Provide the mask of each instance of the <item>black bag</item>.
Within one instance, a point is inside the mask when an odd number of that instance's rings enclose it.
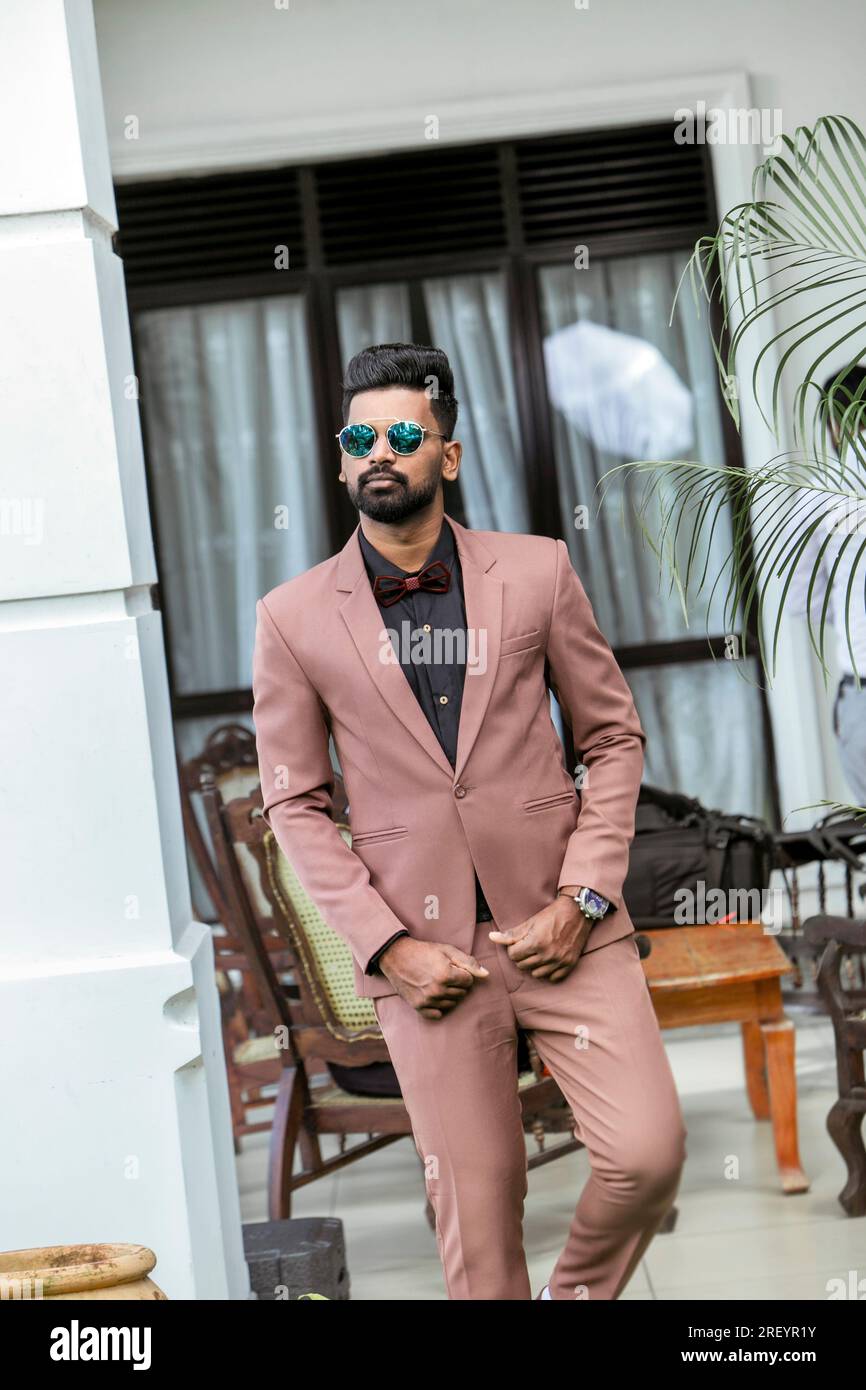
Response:
[[[722,920],[757,920],[774,863],[774,845],[772,831],[759,819],[707,809],[698,800],[642,784],[636,808],[635,835],[631,846],[629,868],[623,890],[624,902],[635,927],[668,927],[718,922]],[[722,906],[709,895],[715,889],[752,891],[750,897],[733,898]],[[693,896],[687,909],[677,890],[688,890]]]

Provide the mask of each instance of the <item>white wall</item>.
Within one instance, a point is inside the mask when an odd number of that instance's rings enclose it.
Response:
[[[96,0],[95,13],[110,137],[115,154],[121,147],[123,117],[135,113],[141,120],[140,156],[146,163],[148,142],[165,132],[194,138],[210,126],[291,121],[299,130],[316,117],[350,125],[372,110],[383,115],[383,140],[388,141],[387,113],[400,123],[413,111],[419,138],[423,120],[444,102],[489,97],[519,98],[522,93],[616,84],[721,70],[743,70],[751,74],[757,105],[782,108],[786,127],[813,121],[820,114],[842,111],[866,125],[862,56],[866,42],[866,8],[857,0],[730,0],[714,6],[679,0],[589,0],[589,10],[577,10],[569,0],[329,0],[289,0],[285,10],[267,0]]]
[[[122,266],[110,248],[115,215],[90,0],[6,0],[0,8],[0,122],[8,151],[0,170],[0,500],[4,507],[0,552],[0,721],[5,740],[0,779],[0,840],[4,849],[0,947],[0,1088],[5,1112],[0,1161],[3,1249],[101,1242],[145,1243],[157,1253],[156,1281],[173,1298],[240,1298],[248,1295],[211,935],[191,918],[161,621],[149,595],[155,574],[139,426]]]
[[[827,113],[845,113],[866,128],[866,92],[862,78],[866,9],[858,0],[731,0],[711,8],[686,0],[589,0],[588,10],[564,0],[442,0],[435,4],[389,0],[276,0],[149,0],[96,0],[95,11],[113,170],[122,179],[281,162],[421,144],[428,116],[439,115],[442,142],[661,117],[721,89],[715,74],[746,74],[751,105],[781,110],[786,132]],[[801,627],[791,623],[770,704],[779,753],[782,802],[790,826],[810,822],[820,812],[793,809],[829,797],[848,800],[829,725],[833,689],[825,690]],[[734,165],[728,152],[716,151],[716,174],[721,207],[748,196],[752,153]],[[751,419],[745,429],[746,460],[752,467],[778,452]],[[125,121],[137,117],[137,139],[126,139]]]

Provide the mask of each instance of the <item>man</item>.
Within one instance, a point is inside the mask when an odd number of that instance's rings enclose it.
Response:
[[[445,514],[443,486],[456,480],[461,462],[451,368],[442,351],[398,343],[365,349],[350,361],[344,384],[340,478],[362,516],[342,552],[269,593],[258,604],[253,686],[265,818],[307,890],[353,951],[357,993],[371,999],[405,1098],[436,1219],[437,1238],[449,1299],[530,1299],[521,1225],[528,1173],[515,1061],[518,1027],[527,1031],[565,1096],[593,1166],[544,1298],[617,1299],[675,1197],[685,1155],[685,1127],[626,907],[621,900],[646,742],[629,692],[560,539],[467,530]],[[578,796],[550,716],[548,676],[587,769]],[[328,733],[333,736],[348,795],[353,836],[350,850],[330,818],[333,779]]]
[[[786,601],[790,612],[809,618],[817,642],[820,632],[823,608],[829,588],[828,620],[835,631],[840,676],[833,709],[833,726],[843,772],[859,807],[866,807],[866,600],[866,551],[862,550],[866,533],[861,502],[854,505],[845,495],[836,506],[828,506],[828,500],[821,500],[819,524],[806,536],[816,514],[816,494],[805,489],[791,509],[791,529],[800,550]],[[844,414],[866,398],[866,367],[858,365],[849,369],[833,390],[828,413],[829,431],[838,455]],[[844,460],[846,492],[862,491],[866,462],[862,424],[850,441]],[[837,372],[824,383],[824,394],[834,388]],[[846,598],[850,588],[850,600],[846,619]]]

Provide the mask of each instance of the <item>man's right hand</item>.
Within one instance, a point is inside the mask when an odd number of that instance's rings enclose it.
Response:
[[[472,956],[453,946],[421,941],[410,936],[403,936],[394,941],[379,958],[379,970],[394,986],[399,994],[423,1016],[432,1019],[440,1019],[457,1005],[474,985],[476,979],[486,978],[490,972]]]

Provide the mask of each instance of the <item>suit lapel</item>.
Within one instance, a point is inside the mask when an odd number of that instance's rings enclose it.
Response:
[[[501,640],[503,600],[503,582],[489,573],[497,559],[483,544],[478,536],[446,516],[454,531],[462,569],[469,652],[475,663],[467,665],[461,708],[454,779],[459,780],[480,731],[489,702],[498,669]]]
[[[385,629],[386,624],[374,598],[358,540],[358,525],[340,555],[337,574],[337,589],[350,592],[339,608],[353,641],[374,683],[393,713],[449,777],[453,776],[451,765],[416,698],[398,661],[380,661],[380,653],[387,652],[390,645]]]
[[[462,571],[468,633],[475,664],[467,667],[461,707],[456,762],[453,769],[397,661],[381,662],[380,653],[386,650],[385,622],[373,595],[358,539],[359,523],[340,554],[337,569],[337,591],[347,594],[339,609],[354,643],[376,687],[395,716],[449,777],[457,782],[481,728],[498,668],[502,620],[502,582],[487,574],[497,560],[476,535],[445,515],[454,532]]]

